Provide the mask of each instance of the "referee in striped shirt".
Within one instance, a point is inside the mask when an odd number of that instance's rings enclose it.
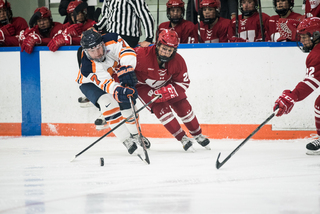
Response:
[[[115,33],[119,34],[132,48],[138,45],[145,47],[149,46],[152,42],[154,37],[154,19],[149,10],[145,0],[104,0],[102,7],[102,19],[94,26],[96,30],[102,31],[105,27],[106,32]],[[140,31],[141,23],[145,30],[146,40],[140,43],[139,42],[140,35],[141,35]]]

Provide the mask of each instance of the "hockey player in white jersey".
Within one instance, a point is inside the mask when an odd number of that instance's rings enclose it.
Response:
[[[109,33],[103,36],[93,29],[83,32],[80,44],[83,49],[81,59],[81,67],[76,81],[80,84],[80,91],[101,111],[101,117],[94,122],[98,130],[101,130],[108,127],[113,128],[132,114],[131,104],[129,98],[130,96],[134,102],[138,96],[137,91],[135,87],[137,80],[134,70],[136,63],[136,52],[117,34],[113,33]],[[130,155],[137,149],[138,137],[137,129],[133,118],[128,120],[125,124],[113,131],[116,136],[127,148]],[[150,147],[150,143],[144,136],[144,141],[148,149]]]

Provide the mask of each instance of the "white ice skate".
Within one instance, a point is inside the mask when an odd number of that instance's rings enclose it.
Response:
[[[210,140],[203,135],[201,134],[198,135],[194,137],[197,142],[202,146],[208,150],[211,150],[210,145],[209,147]]]
[[[317,139],[311,142],[306,145],[307,150],[306,154],[311,155],[320,155],[320,138]]]
[[[192,140],[185,135],[184,137],[183,135],[183,137],[180,142],[181,142],[185,151],[188,151],[195,152],[197,151],[193,148],[192,144]]]

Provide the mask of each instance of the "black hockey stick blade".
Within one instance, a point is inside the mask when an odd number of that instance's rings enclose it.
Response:
[[[127,120],[135,115],[131,114],[129,117],[121,122],[116,126],[101,137],[97,140],[91,144],[83,150],[77,154],[72,158],[70,162],[71,162],[77,158],[79,156],[90,148],[97,143],[102,139],[108,135],[122,125],[126,122],[129,121]],[[155,96],[153,99],[146,104],[142,106],[139,110],[136,111],[137,114],[139,112],[155,101],[162,96]]]
[[[144,161],[149,164],[150,164],[150,160],[148,154],[145,144],[143,140],[143,135],[142,137],[141,129],[138,118],[137,117],[137,112],[136,112],[134,103],[131,97],[129,97],[130,102],[134,117],[136,126],[138,133],[138,137],[141,145],[142,145],[145,156],[145,157]],[[142,158],[140,154],[139,153],[138,155],[141,160]]]
[[[278,107],[275,112],[274,112],[262,123],[245,139],[242,143],[238,145],[238,147],[234,150],[221,162],[219,162],[219,158],[221,154],[220,152],[219,154],[216,161],[216,168],[218,169],[222,167],[238,150],[255,134],[257,132],[269,121],[275,116],[278,109]]]

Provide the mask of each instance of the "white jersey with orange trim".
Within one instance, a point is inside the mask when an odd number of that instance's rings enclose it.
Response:
[[[126,66],[131,65],[134,69],[136,66],[136,53],[118,34],[114,33],[109,33],[102,36],[103,41],[105,44],[105,51],[106,59],[102,62],[97,62],[93,60],[89,60],[86,54],[82,53],[81,64],[80,70],[76,81],[80,84],[92,82],[104,91],[109,94],[113,94],[116,87],[120,85],[119,83],[115,81],[112,75],[116,73],[116,69],[120,66]]]

